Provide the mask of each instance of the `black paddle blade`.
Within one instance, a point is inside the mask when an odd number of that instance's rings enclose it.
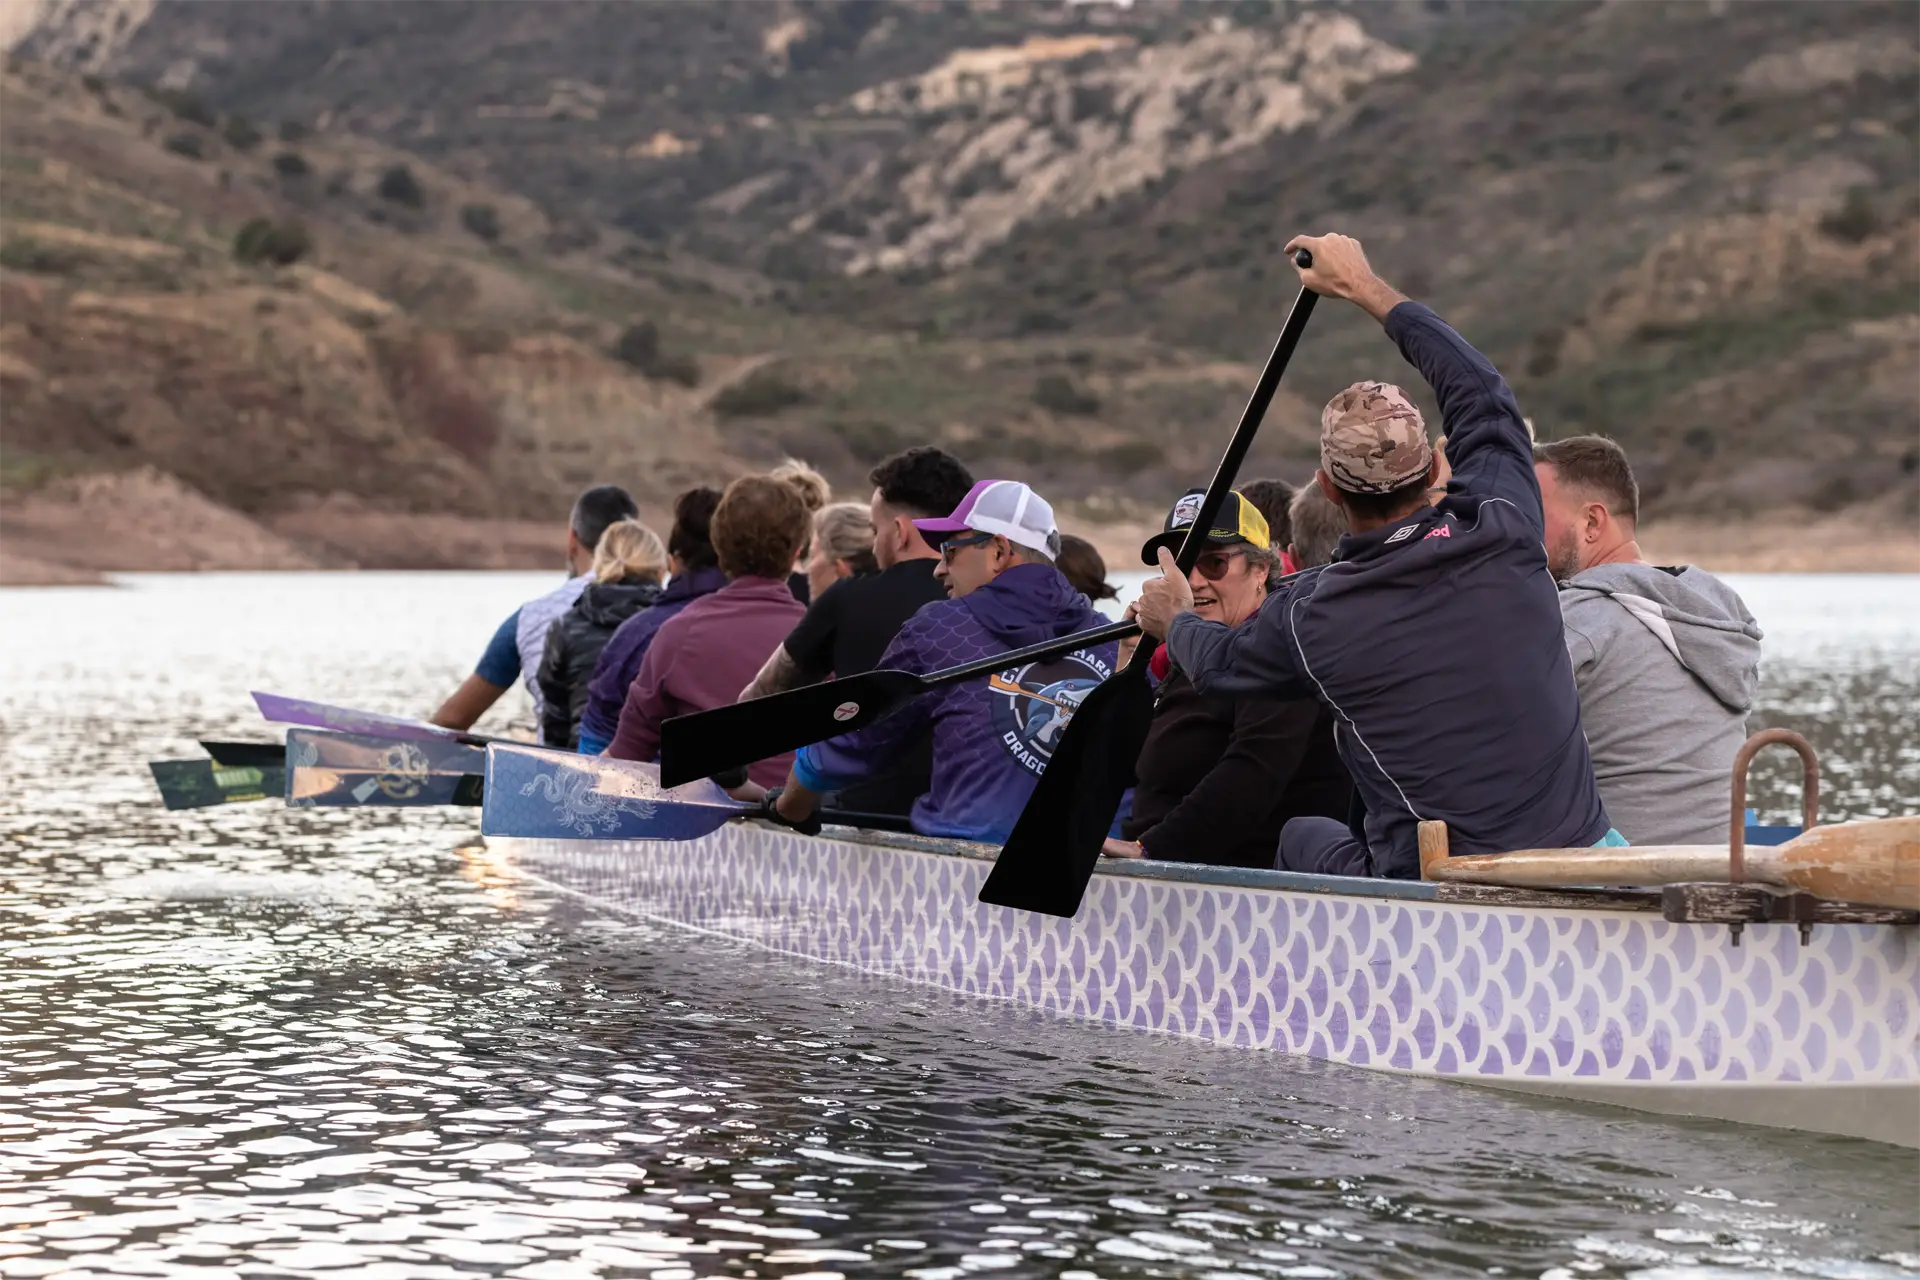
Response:
[[[905,671],[879,670],[663,721],[661,728],[660,761],[661,785],[668,787],[682,785],[864,727],[897,710],[927,688],[922,677]]]
[[[266,769],[248,766],[230,767],[200,759],[150,762],[150,767],[167,809],[176,810],[215,806],[224,804],[282,798],[285,791],[285,768],[280,762]]]
[[[1154,701],[1143,664],[1129,666],[1092,689],[1075,713],[979,895],[980,902],[1069,918],[1076,914],[1125,790],[1133,781],[1134,769],[1152,717]]]
[[[284,768],[286,752],[284,742],[257,742],[200,740],[199,744],[215,762],[217,766],[227,768]]]

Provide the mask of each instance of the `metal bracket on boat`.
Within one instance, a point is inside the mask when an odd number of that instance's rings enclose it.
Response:
[[[1731,808],[1729,818],[1729,880],[1734,887],[1745,885],[1745,817],[1748,773],[1752,760],[1762,748],[1777,743],[1791,747],[1801,758],[1803,765],[1803,832],[1813,830],[1818,821],[1819,767],[1814,747],[1801,735],[1791,730],[1776,728],[1758,732],[1746,740],[1736,754],[1731,773]],[[1744,919],[1728,920],[1733,945],[1740,945]],[[1802,944],[1810,939],[1813,916],[1799,918]]]
[[[1920,924],[1920,912],[1902,909],[1832,901],[1806,894],[1755,884],[1684,883],[1664,886],[1661,891],[1662,916],[1670,922],[1728,924],[1738,945],[1739,930],[1749,923],[1797,923],[1802,943],[1809,941],[1814,923],[1908,925]]]

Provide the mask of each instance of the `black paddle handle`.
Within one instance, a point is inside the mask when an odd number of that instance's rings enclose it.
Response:
[[[1064,655],[1086,647],[1139,634],[1140,628],[1136,621],[1127,620],[1076,633],[983,658],[967,664],[951,668],[923,680],[924,687],[930,689],[1002,671],[1028,662]]]
[[[1181,575],[1189,574],[1204,548],[1215,520],[1234,482],[1311,315],[1319,295],[1303,285],[1271,351],[1258,382],[1244,410],[1238,426],[1205,493],[1198,513],[1188,529],[1174,560]],[[1160,642],[1149,635],[1136,649],[1128,668],[1146,666]],[[1294,262],[1303,269],[1312,267],[1311,253],[1303,249],[1295,252]]]

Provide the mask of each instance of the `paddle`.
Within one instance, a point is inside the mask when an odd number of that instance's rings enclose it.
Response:
[[[279,798],[285,790],[285,769],[280,763],[269,767],[229,766],[208,759],[152,761],[149,765],[167,810],[179,810]]]
[[[702,838],[751,808],[731,799],[720,787],[703,779],[673,788],[662,787],[657,767],[647,763],[565,753],[537,747],[495,743],[487,749],[481,829],[484,836],[566,839],[688,840]]]
[[[755,813],[755,807],[734,801],[718,786],[704,779],[671,788],[662,786],[656,764],[570,754],[526,745],[496,744],[488,748],[482,835],[524,838],[687,841],[707,836],[729,821]],[[825,809],[818,814],[822,823],[910,833],[910,824],[900,816]]]
[[[1910,910],[1920,909],[1920,817],[1898,817],[1814,827],[1783,843],[1745,850],[1744,876],[1759,883],[1810,893],[1824,899]],[[1444,823],[1420,823],[1422,875],[1424,879],[1530,888],[1674,884],[1729,881],[1733,861],[1727,844],[1691,846],[1637,846],[1525,850],[1483,855],[1448,856]]]
[[[270,721],[352,733],[372,733],[410,741],[462,743],[471,746],[482,746],[505,739],[453,730],[427,723],[256,691],[252,695],[264,717]]]
[[[1154,707],[1146,671],[1159,642],[1149,637],[1141,641],[1125,669],[1092,689],[1072,716],[978,897],[982,902],[1071,918],[1077,911],[1145,739]],[[1190,574],[1312,313],[1318,295],[1303,286],[1175,558],[1179,573]],[[1300,250],[1295,259],[1302,268],[1311,266],[1310,255]]]
[[[873,671],[664,721],[661,730],[661,781],[668,787],[683,784],[862,728],[898,711],[915,697],[946,685],[974,679],[1138,633],[1137,623],[1117,622],[927,674],[888,669]]]
[[[342,806],[409,807],[481,804],[485,749],[451,742],[419,742],[386,735],[352,734],[297,728],[288,730],[284,751],[288,770],[287,803],[295,807],[337,807]]]
[[[285,746],[283,742],[248,742],[199,740],[199,744],[220,768],[283,768],[285,761]]]

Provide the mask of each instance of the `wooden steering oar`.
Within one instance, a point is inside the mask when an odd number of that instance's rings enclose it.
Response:
[[[1420,864],[1423,879],[1525,888],[1601,886],[1653,886],[1699,882],[1754,883],[1804,892],[1820,899],[1920,911],[1920,817],[1911,816],[1817,826],[1819,769],[1812,746],[1800,735],[1784,729],[1768,729],[1751,736],[1736,755],[1731,773],[1731,808],[1728,844],[1539,849],[1449,858],[1446,823],[1426,821],[1419,823]],[[1803,760],[1803,833],[1782,845],[1746,847],[1744,820],[1748,769],[1758,750],[1775,743],[1791,747]]]
[[[1920,911],[1920,817],[1908,816],[1817,827],[1781,845],[1747,848],[1743,860],[1746,881],[1803,892],[1828,900]],[[1444,823],[1421,823],[1422,877],[1428,880],[1528,888],[1603,886],[1640,886],[1733,881],[1730,845],[1686,845],[1526,850],[1484,855],[1446,856]]]

